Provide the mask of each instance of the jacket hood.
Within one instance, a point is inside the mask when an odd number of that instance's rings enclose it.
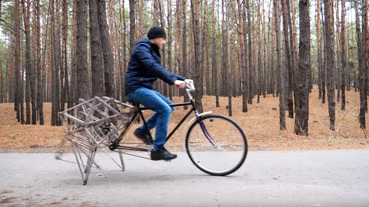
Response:
[[[151,43],[149,39],[147,38],[142,38],[144,39],[140,39],[136,44],[136,46],[139,44],[145,43],[146,44],[150,44]]]
[[[146,44],[150,46],[158,55],[160,57],[159,47],[155,44],[151,43],[151,41],[147,38],[142,38],[144,39],[140,39],[136,44],[136,46],[140,44]]]

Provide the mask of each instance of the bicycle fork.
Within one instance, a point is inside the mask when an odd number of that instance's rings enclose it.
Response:
[[[202,131],[207,139],[211,144],[213,147],[214,148],[216,149],[223,148],[215,142],[207,130],[206,127],[201,118],[201,116],[199,116],[197,110],[196,112],[196,118],[200,125]]]

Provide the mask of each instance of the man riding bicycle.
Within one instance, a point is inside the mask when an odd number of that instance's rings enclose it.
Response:
[[[157,80],[158,78],[171,85],[175,85],[181,88],[185,88],[185,79],[181,76],[172,73],[164,68],[161,64],[161,56],[159,50],[163,48],[166,40],[166,33],[161,27],[152,27],[147,34],[148,38],[144,38],[138,41],[131,55],[125,78],[125,93],[129,101],[140,103],[144,106],[149,108],[156,112],[146,123],[148,130],[150,130],[156,127],[155,137],[154,141],[151,139],[150,132],[146,130],[145,124],[134,131],[135,136],[147,144],[155,144],[151,152],[151,160],[168,160],[175,159],[177,155],[171,153],[164,148],[168,131],[168,128],[171,114],[174,109],[169,106],[173,102],[153,89],[153,82]]]

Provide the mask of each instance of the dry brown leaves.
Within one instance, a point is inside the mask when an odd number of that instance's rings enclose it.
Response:
[[[369,144],[368,131],[359,128],[358,114],[359,112],[359,93],[352,91],[346,91],[346,111],[341,111],[341,104],[336,102],[336,131],[329,130],[329,123],[328,108],[327,103],[323,105],[318,97],[317,85],[310,95],[309,132],[309,136],[298,136],[293,133],[294,123],[294,119],[286,118],[287,131],[279,131],[279,102],[278,97],[273,97],[269,95],[260,98],[260,103],[256,103],[256,98],[252,105],[248,105],[248,112],[242,113],[242,97],[237,97],[232,99],[233,106],[233,115],[231,119],[238,123],[245,132],[251,150],[320,150],[333,149],[369,149]],[[17,149],[26,149],[44,147],[58,147],[63,137],[63,127],[50,127],[50,117],[51,103],[44,103],[45,126],[33,125],[22,125],[15,120],[14,104],[10,103],[0,104],[0,150]],[[213,111],[213,113],[228,116],[228,110],[226,107],[228,103],[228,97],[220,97],[220,107],[215,107],[215,97],[211,96],[203,96],[203,107],[205,111]],[[182,146],[184,134],[185,126],[182,126],[174,136],[167,144],[172,147],[178,147]],[[174,112],[171,119],[170,130],[174,127],[187,112],[183,107],[177,107]],[[140,143],[132,135],[131,131],[139,125],[135,124],[130,130],[127,137],[123,138],[128,142],[135,143]],[[175,97],[173,102],[179,102],[183,101],[183,97]],[[152,112],[145,112],[148,117]]]

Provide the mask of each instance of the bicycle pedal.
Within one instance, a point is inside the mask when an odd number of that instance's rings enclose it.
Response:
[[[117,144],[111,144],[108,146],[111,151],[113,151],[118,148],[119,145]]]

